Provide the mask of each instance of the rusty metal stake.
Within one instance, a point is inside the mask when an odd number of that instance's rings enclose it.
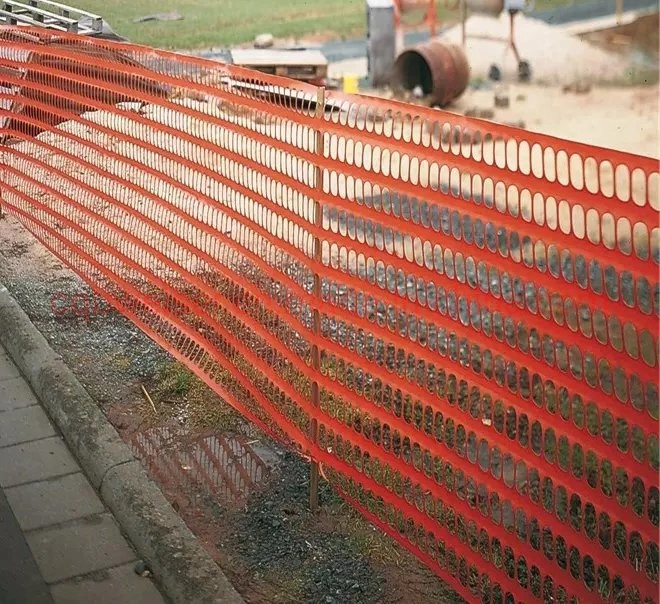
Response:
[[[312,458],[310,472],[310,484],[309,501],[310,509],[315,512],[318,508],[319,498],[318,492],[320,471],[318,462]],[[314,277],[313,296],[320,301],[321,295],[321,280],[318,270],[321,260],[321,242],[319,237],[315,236],[313,242]],[[321,123],[325,105],[325,88],[320,87],[317,94],[315,118]],[[318,382],[314,380],[311,386],[311,402],[314,409],[318,409],[320,404],[320,390]],[[312,369],[316,374],[320,372],[320,352],[318,344],[314,343],[312,347]],[[318,308],[313,308],[313,336],[317,338],[321,335],[320,314]],[[317,443],[318,435],[318,422],[316,417],[311,417],[310,422],[310,438],[312,447]],[[322,225],[322,207],[317,197],[314,201],[314,223],[319,229]],[[319,126],[316,131],[315,148],[316,154],[321,158],[323,154],[323,132]],[[323,186],[323,173],[319,162],[316,168],[315,181],[315,188],[320,194]]]

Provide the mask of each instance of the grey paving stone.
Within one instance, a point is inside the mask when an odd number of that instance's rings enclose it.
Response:
[[[57,436],[50,438],[24,443],[0,449],[0,487],[10,487],[25,483],[42,480],[81,470],[61,437]]]
[[[23,442],[35,440],[52,436],[56,434],[54,429],[43,409],[39,406],[33,406],[0,413],[0,447],[9,446]]]
[[[0,412],[32,406],[38,404],[38,400],[28,385],[22,377],[17,377],[4,380],[0,380]]]
[[[51,593],[56,604],[164,604],[165,601],[150,579],[137,576],[133,571],[133,565],[129,564],[58,584],[51,587]]]
[[[21,376],[20,372],[16,366],[10,358],[4,351],[0,346],[0,381],[13,378],[19,377]]]
[[[104,506],[82,473],[77,473],[50,480],[37,482],[5,489],[5,494],[21,528],[25,531],[44,527],[104,512]]]
[[[48,587],[43,579],[23,534],[7,501],[2,488],[0,488],[0,604],[54,604]]]
[[[49,528],[29,533],[26,539],[43,577],[48,584],[127,563],[136,559],[136,555],[121,534],[119,529],[113,518],[108,513],[97,516],[85,518],[59,527]]]

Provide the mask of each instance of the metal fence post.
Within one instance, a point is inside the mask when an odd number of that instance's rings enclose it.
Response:
[[[313,295],[320,303],[321,297],[321,277],[318,271],[318,267],[321,262],[321,239],[315,234],[313,242],[314,274]],[[323,174],[320,160],[323,155],[323,133],[319,123],[316,130],[315,147],[315,153],[318,158],[315,177],[315,189],[318,193],[322,192],[323,184]],[[310,486],[309,501],[310,509],[314,512],[318,507],[319,499],[318,495],[319,477],[319,463],[312,459],[310,473]],[[320,122],[322,121],[325,104],[325,88],[321,87],[317,93],[315,118]],[[312,367],[316,375],[320,372],[321,366],[319,345],[315,342],[312,346]],[[314,224],[319,229],[322,225],[322,206],[318,196],[314,200],[313,210]],[[318,409],[320,402],[320,388],[318,382],[315,378],[311,387],[311,402],[314,409]],[[317,305],[313,310],[313,334],[316,339],[321,333],[321,325],[320,312]],[[318,420],[313,416],[310,420],[310,439],[312,444],[316,444],[318,436]]]

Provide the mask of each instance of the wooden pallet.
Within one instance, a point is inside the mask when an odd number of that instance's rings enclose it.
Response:
[[[316,82],[324,79],[327,75],[328,63],[326,58],[319,50],[303,49],[299,50],[279,49],[231,49],[231,57],[234,64],[273,75],[282,76],[303,81]]]

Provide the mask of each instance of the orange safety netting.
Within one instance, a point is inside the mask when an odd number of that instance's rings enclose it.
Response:
[[[0,34],[0,106],[2,125],[1,205],[98,292],[256,424],[324,465],[326,476],[367,517],[396,538],[470,601],[658,602],[658,347],[659,177],[657,161],[395,102],[346,95],[224,64],[126,44],[115,44],[45,31],[8,28]]]

